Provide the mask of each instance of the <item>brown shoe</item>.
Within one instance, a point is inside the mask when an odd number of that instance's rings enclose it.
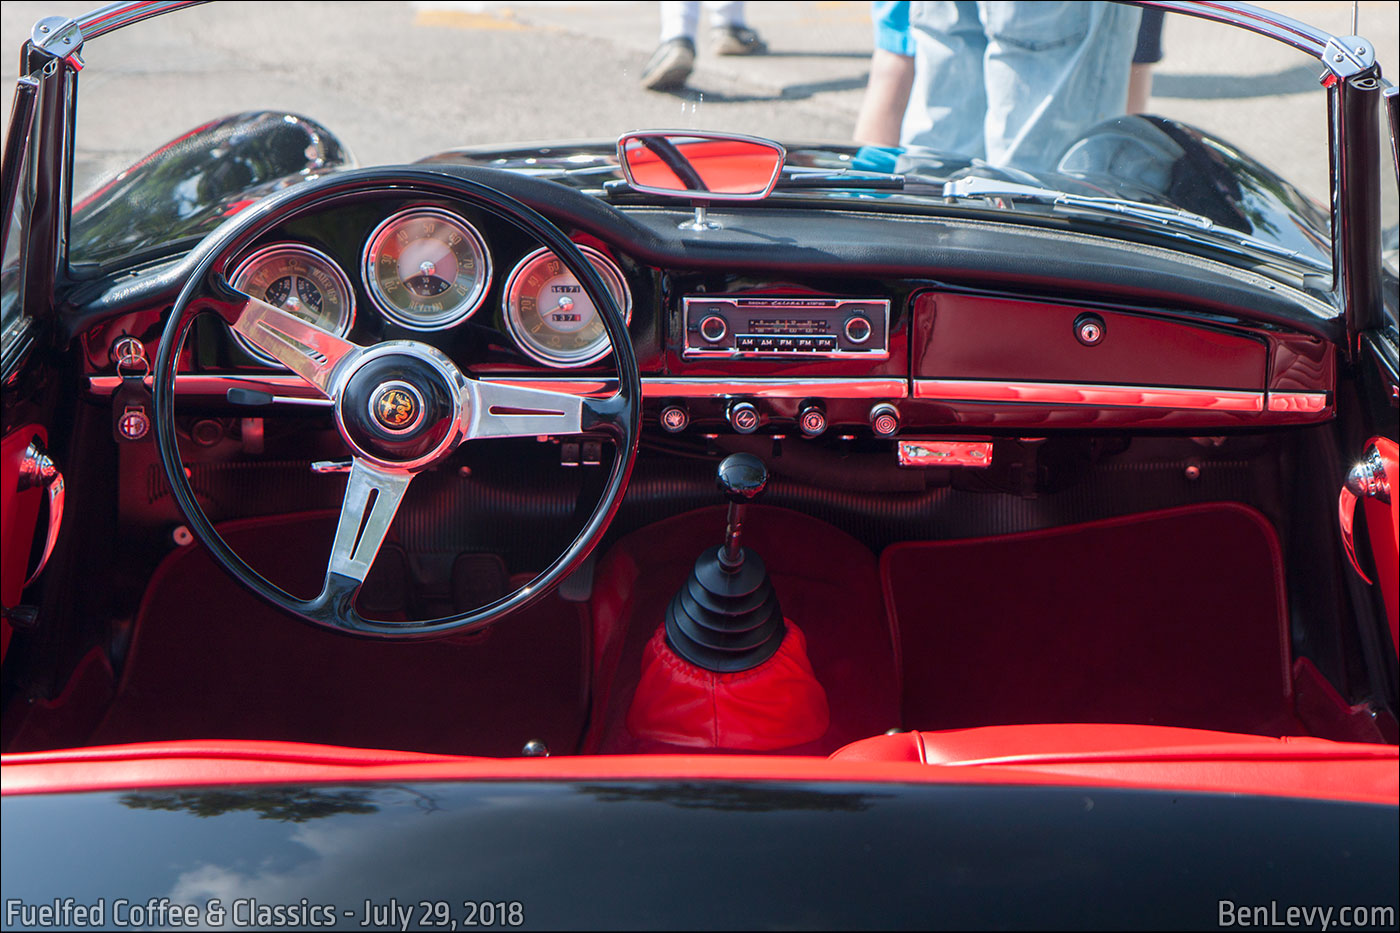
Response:
[[[711,43],[716,53],[722,55],[750,55],[767,53],[768,47],[753,29],[743,26],[725,26],[714,28],[711,33]]]
[[[695,47],[691,38],[679,37],[662,42],[645,66],[641,75],[641,85],[649,90],[664,91],[674,90],[683,87],[693,68],[695,56]]]

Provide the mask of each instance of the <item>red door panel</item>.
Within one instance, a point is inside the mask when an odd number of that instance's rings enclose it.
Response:
[[[7,608],[17,605],[20,600],[35,530],[45,493],[41,486],[35,486],[22,492],[18,491],[20,469],[27,447],[37,437],[42,444],[48,440],[43,427],[25,426],[5,436],[0,442],[0,601]],[[8,622],[0,622],[0,660],[7,651],[12,632]]]

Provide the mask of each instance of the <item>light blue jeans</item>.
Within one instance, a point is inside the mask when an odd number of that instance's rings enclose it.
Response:
[[[1029,170],[1051,170],[1065,150],[1091,125],[1125,112],[1128,80],[1140,16],[1138,7],[1102,2],[1026,2],[960,2],[912,2],[910,9],[910,30],[915,52],[915,79],[902,127],[902,143],[985,160],[993,164]]]

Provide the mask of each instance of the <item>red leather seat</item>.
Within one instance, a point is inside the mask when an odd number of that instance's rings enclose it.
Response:
[[[912,732],[877,736],[848,744],[830,757],[846,761],[916,762],[944,767],[1013,769],[1024,772],[1082,778],[1086,784],[1224,792],[1260,793],[1356,800],[1358,789],[1366,799],[1393,804],[1400,802],[1400,757],[1395,746],[1334,741],[1310,737],[1270,737],[1148,725],[1074,723],[994,726],[936,732]]]

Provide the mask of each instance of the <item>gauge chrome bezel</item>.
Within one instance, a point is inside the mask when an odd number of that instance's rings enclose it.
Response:
[[[430,206],[417,206],[398,211],[383,220],[370,234],[362,251],[361,269],[366,291],[372,303],[386,318],[407,329],[418,332],[435,332],[453,327],[468,319],[482,307],[489,292],[493,271],[492,259],[485,240],[476,227],[463,217],[446,209]],[[397,225],[424,216],[431,216],[453,225],[463,234],[477,261],[478,271],[473,289],[462,301],[429,320],[412,318],[393,304],[385,293],[376,274],[373,258],[377,255],[384,239]]]
[[[576,368],[593,364],[612,354],[612,345],[605,330],[595,342],[600,345],[583,358],[574,354],[557,354],[532,342],[523,325],[518,319],[517,289],[521,282],[525,270],[545,255],[553,255],[553,251],[546,247],[540,247],[523,257],[514,267],[507,280],[502,301],[503,319],[517,347],[533,360],[553,368]],[[623,318],[630,327],[633,303],[630,288],[619,266],[608,255],[593,247],[582,244],[574,244],[591,261],[606,285],[616,284],[623,300]],[[577,277],[570,269],[569,275]]]
[[[337,285],[341,288],[348,312],[342,326],[333,331],[337,337],[345,338],[353,328],[356,317],[356,299],[355,290],[347,274],[338,262],[319,249],[297,241],[284,241],[261,247],[251,253],[238,263],[228,280],[234,288],[246,293],[239,280],[249,268],[259,261],[279,252],[299,253],[317,260],[329,270]],[[261,362],[282,369],[286,367],[238,332],[230,328],[230,332],[243,350]],[[251,296],[263,300],[265,296],[255,295]],[[317,320],[318,327],[324,322]]]

